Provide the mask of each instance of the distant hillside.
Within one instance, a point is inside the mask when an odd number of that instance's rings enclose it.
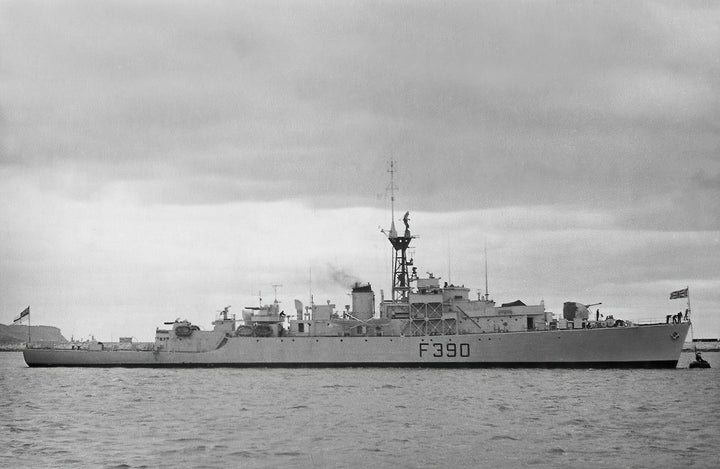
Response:
[[[6,325],[0,324],[0,346],[7,345],[19,345],[23,344],[27,341],[28,333],[28,326],[24,325]],[[42,341],[67,342],[67,339],[63,337],[59,328],[51,326],[46,326],[38,325],[36,326],[31,326],[30,335],[32,341]]]

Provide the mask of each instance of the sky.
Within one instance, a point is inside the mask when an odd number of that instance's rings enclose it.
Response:
[[[720,4],[712,1],[343,1],[0,1],[0,323],[9,324],[28,304],[32,323],[58,326],[66,337],[114,340],[123,335],[151,341],[162,322],[184,317],[206,329],[224,306],[239,315],[244,307],[279,299],[284,310],[294,312],[293,299],[345,306],[353,281],[371,282],[378,299],[390,296],[391,252],[381,230],[391,223],[388,161],[396,161],[395,223],[409,210],[415,266],[453,283],[484,291],[486,258],[489,293],[499,303],[519,299],[561,314],[563,302],[602,303],[600,312],[632,320],[662,319],[687,307],[685,300],[668,300],[671,291],[689,287],[694,337],[720,337],[720,53]]]

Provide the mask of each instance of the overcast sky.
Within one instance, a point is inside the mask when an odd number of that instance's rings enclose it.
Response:
[[[295,299],[348,304],[347,289],[353,280],[371,281],[377,295],[390,289],[390,249],[378,227],[390,225],[387,161],[398,161],[396,219],[410,209],[417,267],[448,280],[484,290],[484,246],[487,241],[490,294],[500,303],[520,299],[561,313],[563,301],[602,302],[601,312],[631,319],[661,318],[686,308],[684,300],[668,300],[669,292],[690,286],[695,337],[720,337],[720,4],[713,2],[467,1],[340,2],[2,1],[0,12],[0,322],[8,324],[29,304],[33,324],[57,325],[66,336],[114,339],[124,334],[150,341],[161,322],[185,317],[207,329],[218,310],[229,304],[238,315],[243,306],[273,300],[273,283],[287,312]]]

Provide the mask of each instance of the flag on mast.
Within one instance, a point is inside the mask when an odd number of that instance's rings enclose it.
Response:
[[[22,321],[24,318],[29,316],[30,314],[30,308],[29,306],[23,310],[20,314],[18,318],[16,318],[13,322],[13,324],[17,324],[17,323]]]
[[[689,293],[689,291],[688,293],[689,287],[684,289],[671,292],[669,300],[670,299],[674,299],[687,298]]]

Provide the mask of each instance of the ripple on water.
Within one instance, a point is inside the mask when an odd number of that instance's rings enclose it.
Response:
[[[473,370],[343,369],[254,370],[30,369],[13,362],[22,355],[0,354],[0,380],[7,392],[0,392],[0,414],[7,438],[0,447],[0,467],[96,467],[114,468],[161,467],[351,467],[360,460],[363,466],[396,467],[505,467],[509,466],[612,467],[714,467],[718,459],[717,436],[720,432],[720,405],[715,390],[720,378],[715,368],[705,373],[659,372],[655,370]],[[682,394],[684,405],[675,403]]]

